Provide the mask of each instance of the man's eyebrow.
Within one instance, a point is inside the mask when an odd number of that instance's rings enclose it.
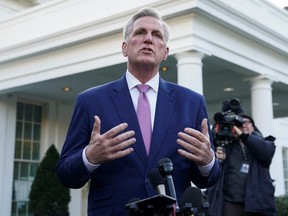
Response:
[[[147,28],[143,27],[139,27],[134,29],[136,31],[141,30],[148,31]],[[158,32],[162,34],[162,30],[161,32],[159,29],[155,29],[151,31],[154,32],[158,33]]]
[[[142,27],[138,27],[134,29],[137,31],[138,30],[146,30],[146,28]]]

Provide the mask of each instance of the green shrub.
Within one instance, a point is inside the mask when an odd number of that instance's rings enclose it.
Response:
[[[32,212],[33,212],[38,216],[65,216],[69,215],[68,210],[68,205],[70,201],[70,193],[69,189],[62,186],[58,180],[56,173],[56,163],[59,158],[59,154],[53,144],[47,151],[45,156],[39,165],[35,178],[32,184],[30,193],[29,198],[29,206]]]
[[[287,216],[288,214],[288,194],[285,195],[276,197],[276,206],[277,212],[278,210],[277,216]]]

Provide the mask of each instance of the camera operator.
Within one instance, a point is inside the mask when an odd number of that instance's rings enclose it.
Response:
[[[264,138],[255,125],[253,119],[249,115],[242,113],[238,115],[242,117],[242,125],[238,126],[233,125],[233,141],[229,143],[218,147],[216,153],[217,159],[222,162],[223,170],[221,178],[218,180],[217,184],[207,190],[209,205],[209,215],[214,216],[254,216],[267,215],[271,216],[276,215],[274,195],[275,189],[273,185],[273,181],[270,176],[269,169],[275,150],[275,146],[274,142],[275,138],[271,136]]]

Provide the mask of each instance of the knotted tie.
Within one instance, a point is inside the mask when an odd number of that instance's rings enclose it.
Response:
[[[145,93],[146,93],[149,88],[149,86],[148,85],[144,85],[138,84],[137,87],[140,93],[139,95],[137,109],[137,115],[141,131],[145,146],[147,154],[148,155],[149,154],[151,139],[152,134],[151,117],[151,113],[149,101]]]

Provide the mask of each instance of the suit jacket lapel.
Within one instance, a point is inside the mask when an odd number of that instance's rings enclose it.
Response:
[[[157,161],[157,156],[160,150],[163,146],[164,145],[163,140],[165,137],[167,133],[169,125],[173,110],[174,110],[176,98],[173,93],[174,88],[171,88],[171,85],[166,85],[168,84],[164,80],[160,79],[158,95],[157,100],[156,110],[152,138],[150,152],[148,160],[148,168],[152,169],[151,168],[156,165],[154,164],[156,159]]]
[[[146,167],[148,158],[148,161],[147,172],[155,166],[155,162],[158,163],[157,156],[164,144],[163,141],[167,133],[170,121],[170,118],[174,109],[176,99],[173,93],[174,89],[163,80],[160,78],[159,88],[157,100],[155,118],[152,137],[151,144],[150,152],[148,157],[147,156],[139,125],[136,114],[128,87],[125,76],[124,76],[115,83],[112,94],[112,99],[116,109],[119,114],[121,122],[125,122],[129,124],[127,130],[134,130],[135,132],[136,144],[133,145],[134,151]]]
[[[139,125],[136,113],[133,104],[131,97],[126,80],[125,76],[124,76],[119,80],[117,81],[112,93],[112,99],[115,106],[115,108],[119,114],[121,122],[125,122],[129,124],[127,130],[134,130],[135,132],[136,144],[133,145],[134,151],[138,156],[145,166],[147,162],[147,156]]]

